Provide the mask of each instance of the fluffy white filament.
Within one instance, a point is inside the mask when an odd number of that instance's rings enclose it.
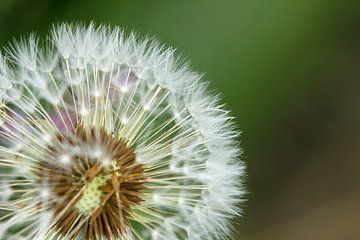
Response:
[[[40,42],[35,34],[10,46],[0,58],[0,120],[1,125],[0,144],[0,239],[61,239],[61,235],[51,227],[52,219],[56,218],[46,203],[54,197],[46,185],[39,183],[31,170],[42,161],[58,161],[65,165],[70,163],[69,156],[80,153],[102,159],[102,164],[108,166],[110,162],[100,143],[97,149],[91,149],[86,146],[75,148],[63,146],[64,154],[56,159],[43,157],[49,144],[56,140],[56,132],[71,133],[77,122],[82,122],[85,126],[102,127],[108,131],[127,140],[129,146],[135,150],[137,160],[145,165],[145,173],[149,180],[143,193],[144,201],[132,210],[130,230],[122,239],[224,239],[230,232],[230,220],[241,212],[240,206],[244,193],[241,182],[245,167],[239,160],[240,151],[236,139],[239,133],[234,129],[232,119],[219,103],[219,98],[206,93],[206,86],[198,74],[190,70],[187,64],[180,64],[174,55],[174,49],[162,47],[158,42],[150,39],[140,40],[134,33],[126,34],[121,29],[92,25],[60,24],[52,29],[48,42]]]

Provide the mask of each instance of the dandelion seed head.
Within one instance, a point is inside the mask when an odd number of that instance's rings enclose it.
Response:
[[[91,24],[86,26],[81,24],[61,24],[54,26],[47,41],[43,41],[34,34],[10,45],[0,55],[0,196],[4,217],[0,216],[0,238],[9,239],[187,239],[223,239],[230,234],[230,219],[241,214],[241,204],[244,194],[242,180],[244,165],[239,159],[241,152],[237,141],[238,133],[229,114],[219,102],[219,96],[209,95],[201,76],[176,58],[174,48],[166,48],[153,39],[143,39],[134,33],[127,33],[121,29]]]

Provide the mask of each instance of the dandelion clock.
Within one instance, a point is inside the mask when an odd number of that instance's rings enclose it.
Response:
[[[6,47],[0,58],[0,239],[14,240],[23,239],[77,239],[92,240],[165,239],[225,239],[232,230],[231,219],[240,214],[244,191],[241,183],[244,167],[239,159],[238,134],[228,113],[219,102],[219,97],[207,94],[207,84],[183,62],[175,57],[173,48],[165,48],[153,39],[141,39],[132,33],[124,33],[121,29],[92,25],[61,24],[54,27],[44,42],[32,35]]]

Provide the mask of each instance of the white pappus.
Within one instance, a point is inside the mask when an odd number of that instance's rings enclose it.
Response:
[[[219,97],[207,93],[207,85],[198,74],[174,55],[174,49],[164,47],[153,39],[142,39],[133,33],[125,33],[122,29],[104,26],[73,24],[60,24],[53,27],[47,41],[40,41],[35,34],[14,43],[5,49],[0,59],[0,239],[165,239],[223,239],[229,236],[231,229],[231,219],[241,213],[240,205],[245,193],[242,183],[244,165],[239,159],[241,152],[237,139],[238,133],[229,114],[219,102]]]

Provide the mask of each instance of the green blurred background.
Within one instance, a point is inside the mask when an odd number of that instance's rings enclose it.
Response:
[[[179,53],[190,58],[195,70],[206,73],[205,77],[210,80],[212,88],[223,93],[224,101],[232,111],[242,132],[241,142],[245,152],[243,158],[248,164],[247,188],[249,192],[243,217],[236,220],[233,239],[252,240],[301,240],[305,239],[328,240],[360,240],[360,107],[360,1],[336,0],[192,0],[173,1],[167,0],[100,1],[68,0],[0,0],[0,41],[3,45],[13,38],[35,31],[44,36],[53,22],[78,21],[102,23],[117,25],[136,30],[142,34],[156,35],[160,40],[168,45],[177,47]]]

